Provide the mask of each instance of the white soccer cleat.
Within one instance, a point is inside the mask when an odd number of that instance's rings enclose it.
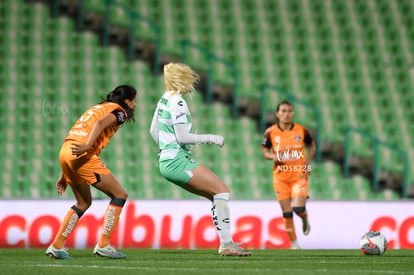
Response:
[[[108,244],[108,245],[103,248],[99,247],[99,244],[97,244],[94,249],[93,253],[99,256],[106,257],[114,259],[122,259],[127,257],[127,255],[121,252],[119,252],[114,248]]]
[[[309,235],[310,231],[310,225],[308,219],[302,219],[302,227],[303,233],[305,236]]]
[[[239,246],[241,244],[239,243],[231,242],[229,243],[220,245],[218,252],[220,256],[251,256],[251,252],[250,252]]]
[[[45,253],[45,254],[51,258],[56,259],[73,259],[73,258],[69,256],[69,254],[67,250],[68,249],[64,247],[60,249],[58,249],[54,248],[51,244],[47,249]]]
[[[290,249],[294,250],[301,249],[301,248],[298,243],[296,239],[294,242],[293,240],[290,248]]]

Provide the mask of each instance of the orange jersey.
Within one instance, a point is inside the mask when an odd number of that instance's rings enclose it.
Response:
[[[85,112],[77,121],[70,130],[68,135],[65,139],[65,141],[69,140],[76,141],[80,143],[86,143],[93,128],[96,122],[98,121],[108,114],[111,113],[115,115],[117,119],[116,125],[104,129],[91,148],[88,152],[88,154],[93,155],[99,155],[102,149],[107,146],[111,137],[112,137],[119,128],[123,122],[125,122],[127,118],[127,114],[123,108],[116,103],[108,102],[109,103],[104,103],[93,106],[87,110]]]
[[[305,167],[306,155],[305,145],[310,145],[313,141],[309,131],[301,125],[293,123],[291,129],[287,130],[282,130],[277,123],[267,129],[264,134],[264,139],[262,143],[262,147],[271,149],[276,156],[279,162],[284,163],[281,165],[275,163],[273,171],[279,178],[289,178],[293,176],[298,176],[303,174],[304,170],[309,168]]]

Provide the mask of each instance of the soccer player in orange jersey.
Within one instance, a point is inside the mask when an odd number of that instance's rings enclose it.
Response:
[[[286,232],[291,242],[291,249],[299,249],[293,219],[293,212],[302,219],[302,227],[304,235],[308,235],[310,231],[310,227],[306,207],[306,203],[308,196],[308,177],[311,171],[310,163],[315,154],[316,148],[315,144],[308,130],[301,125],[292,122],[294,113],[292,104],[287,101],[284,101],[277,105],[276,116],[279,122],[268,128],[264,134],[264,139],[262,143],[264,158],[274,161],[273,176],[273,187],[282,210]],[[309,148],[307,155],[306,153],[305,146]]]
[[[122,85],[117,87],[107,95],[106,100],[90,108],[78,119],[69,132],[61,148],[59,157],[62,171],[62,175],[56,184],[58,194],[62,195],[69,184],[77,202],[71,207],[64,218],[52,244],[46,249],[46,254],[52,258],[63,259],[72,259],[63,244],[75,227],[78,221],[91,204],[92,198],[90,189],[91,185],[109,196],[111,200],[105,212],[104,222],[99,241],[94,249],[94,253],[100,256],[111,258],[126,258],[125,254],[117,251],[110,244],[110,240],[118,222],[120,214],[127,198],[127,193],[121,185],[104,165],[99,157],[101,151],[124,122],[134,121],[134,110],[136,106],[136,91],[134,87],[126,85]]]

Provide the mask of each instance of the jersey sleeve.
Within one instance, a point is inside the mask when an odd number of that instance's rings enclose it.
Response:
[[[158,146],[159,144],[159,136],[158,119],[158,105],[154,112],[150,128],[150,133],[154,141]]]
[[[120,125],[124,123],[126,121],[127,117],[127,115],[125,111],[121,109],[116,109],[111,112],[113,114],[114,114],[117,119],[117,121],[116,125]]]
[[[176,101],[172,103],[171,110],[171,117],[172,123],[173,125],[178,124],[185,124],[190,123],[189,119],[187,118],[191,115],[190,114],[186,101],[181,98]]]
[[[265,148],[271,149],[272,147],[271,139],[270,138],[270,134],[268,130],[264,133],[264,137],[261,144],[262,147]]]
[[[311,135],[309,130],[305,128],[304,129],[304,143],[309,146],[310,145],[313,143],[313,139]]]

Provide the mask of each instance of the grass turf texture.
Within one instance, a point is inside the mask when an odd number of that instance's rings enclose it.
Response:
[[[99,257],[92,254],[92,249],[72,249],[68,251],[74,260],[57,260],[48,258],[44,253],[46,249],[0,249],[0,273],[7,275],[29,274],[33,275],[42,274],[78,274],[82,275],[97,274],[101,275],[110,274],[122,275],[131,274],[236,274],[293,274],[297,275],[312,274],[414,274],[414,250],[390,250],[381,256],[365,256],[358,250],[254,250],[252,257],[223,257],[218,255],[216,250],[158,250],[136,249],[123,249],[119,250],[128,254],[128,259],[115,260]]]

